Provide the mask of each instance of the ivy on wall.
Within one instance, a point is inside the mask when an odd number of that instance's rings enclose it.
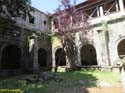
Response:
[[[56,37],[57,36],[50,34],[52,35],[48,35],[48,41],[53,42]]]
[[[102,21],[101,23],[102,31],[108,31],[108,25],[107,21]]]

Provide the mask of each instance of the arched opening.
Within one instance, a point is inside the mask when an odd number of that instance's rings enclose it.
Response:
[[[1,68],[2,70],[6,70],[19,69],[20,67],[20,60],[21,52],[20,48],[15,45],[10,45],[6,47],[5,47],[2,52],[2,59]]]
[[[47,53],[45,49],[41,48],[40,48],[38,52],[38,59],[39,67],[46,67],[47,65]]]
[[[123,57],[125,57],[125,39],[123,40],[119,43],[117,48],[118,54],[120,58]]]
[[[84,45],[81,49],[81,64],[84,65],[97,65],[96,52],[96,51],[93,45],[87,44],[88,45]]]
[[[55,54],[56,67],[57,65],[60,66],[66,66],[66,56],[65,51],[61,48],[57,49],[57,50]]]

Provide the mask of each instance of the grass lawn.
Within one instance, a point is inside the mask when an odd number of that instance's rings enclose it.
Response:
[[[88,88],[97,87],[99,82],[108,82],[110,85],[115,86],[121,86],[120,77],[121,76],[117,73],[115,73],[108,71],[102,71],[94,70],[96,71],[88,70],[90,71],[84,70],[80,70],[82,71],[65,72],[60,72],[58,73],[63,80],[59,82],[55,82],[54,80],[50,80],[44,83],[35,83],[27,85],[25,82],[25,79],[28,78],[32,78],[34,74],[14,76],[3,78],[1,76],[0,81],[0,89],[19,89],[24,92],[22,92],[23,93],[77,93],[72,91],[77,91],[81,89],[82,88]],[[16,92],[12,91],[14,92],[0,92],[1,93],[21,93],[21,92]],[[88,93],[90,92],[85,91],[84,93]],[[77,92],[79,93],[83,93],[83,92]]]

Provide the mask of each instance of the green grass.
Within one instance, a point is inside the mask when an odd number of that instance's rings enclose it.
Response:
[[[100,71],[96,70],[94,71],[90,70],[88,71],[84,70],[82,71],[66,72],[60,72],[58,73],[63,80],[60,82],[55,82],[54,80],[50,80],[42,84],[34,83],[35,84],[26,85],[25,81],[23,81],[27,78],[32,78],[33,75],[29,74],[31,75],[22,75],[10,77],[2,78],[0,78],[0,89],[19,89],[23,91],[25,92],[23,93],[56,93],[57,90],[58,90],[58,91],[57,93],[62,93],[64,92],[59,92],[60,91],[62,91],[67,88],[71,88],[80,87],[82,86],[77,82],[80,80],[84,81],[84,87],[93,87],[97,86],[97,82],[104,81],[108,82],[115,86],[116,85],[120,86],[120,75],[118,73],[114,73],[109,71]],[[18,92],[12,92],[14,93],[20,93]],[[10,93],[11,93],[11,92],[7,92]],[[1,91],[0,93],[2,93]],[[6,91],[5,93],[7,93]]]

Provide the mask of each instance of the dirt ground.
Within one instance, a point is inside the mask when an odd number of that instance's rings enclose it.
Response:
[[[110,86],[112,87],[97,87],[87,88],[83,87],[79,88],[66,88],[61,91],[57,91],[54,93],[124,93],[122,89],[122,87],[114,86],[116,87]]]
[[[85,90],[85,93],[123,93],[122,88],[123,87],[94,87],[92,88],[83,89]]]

